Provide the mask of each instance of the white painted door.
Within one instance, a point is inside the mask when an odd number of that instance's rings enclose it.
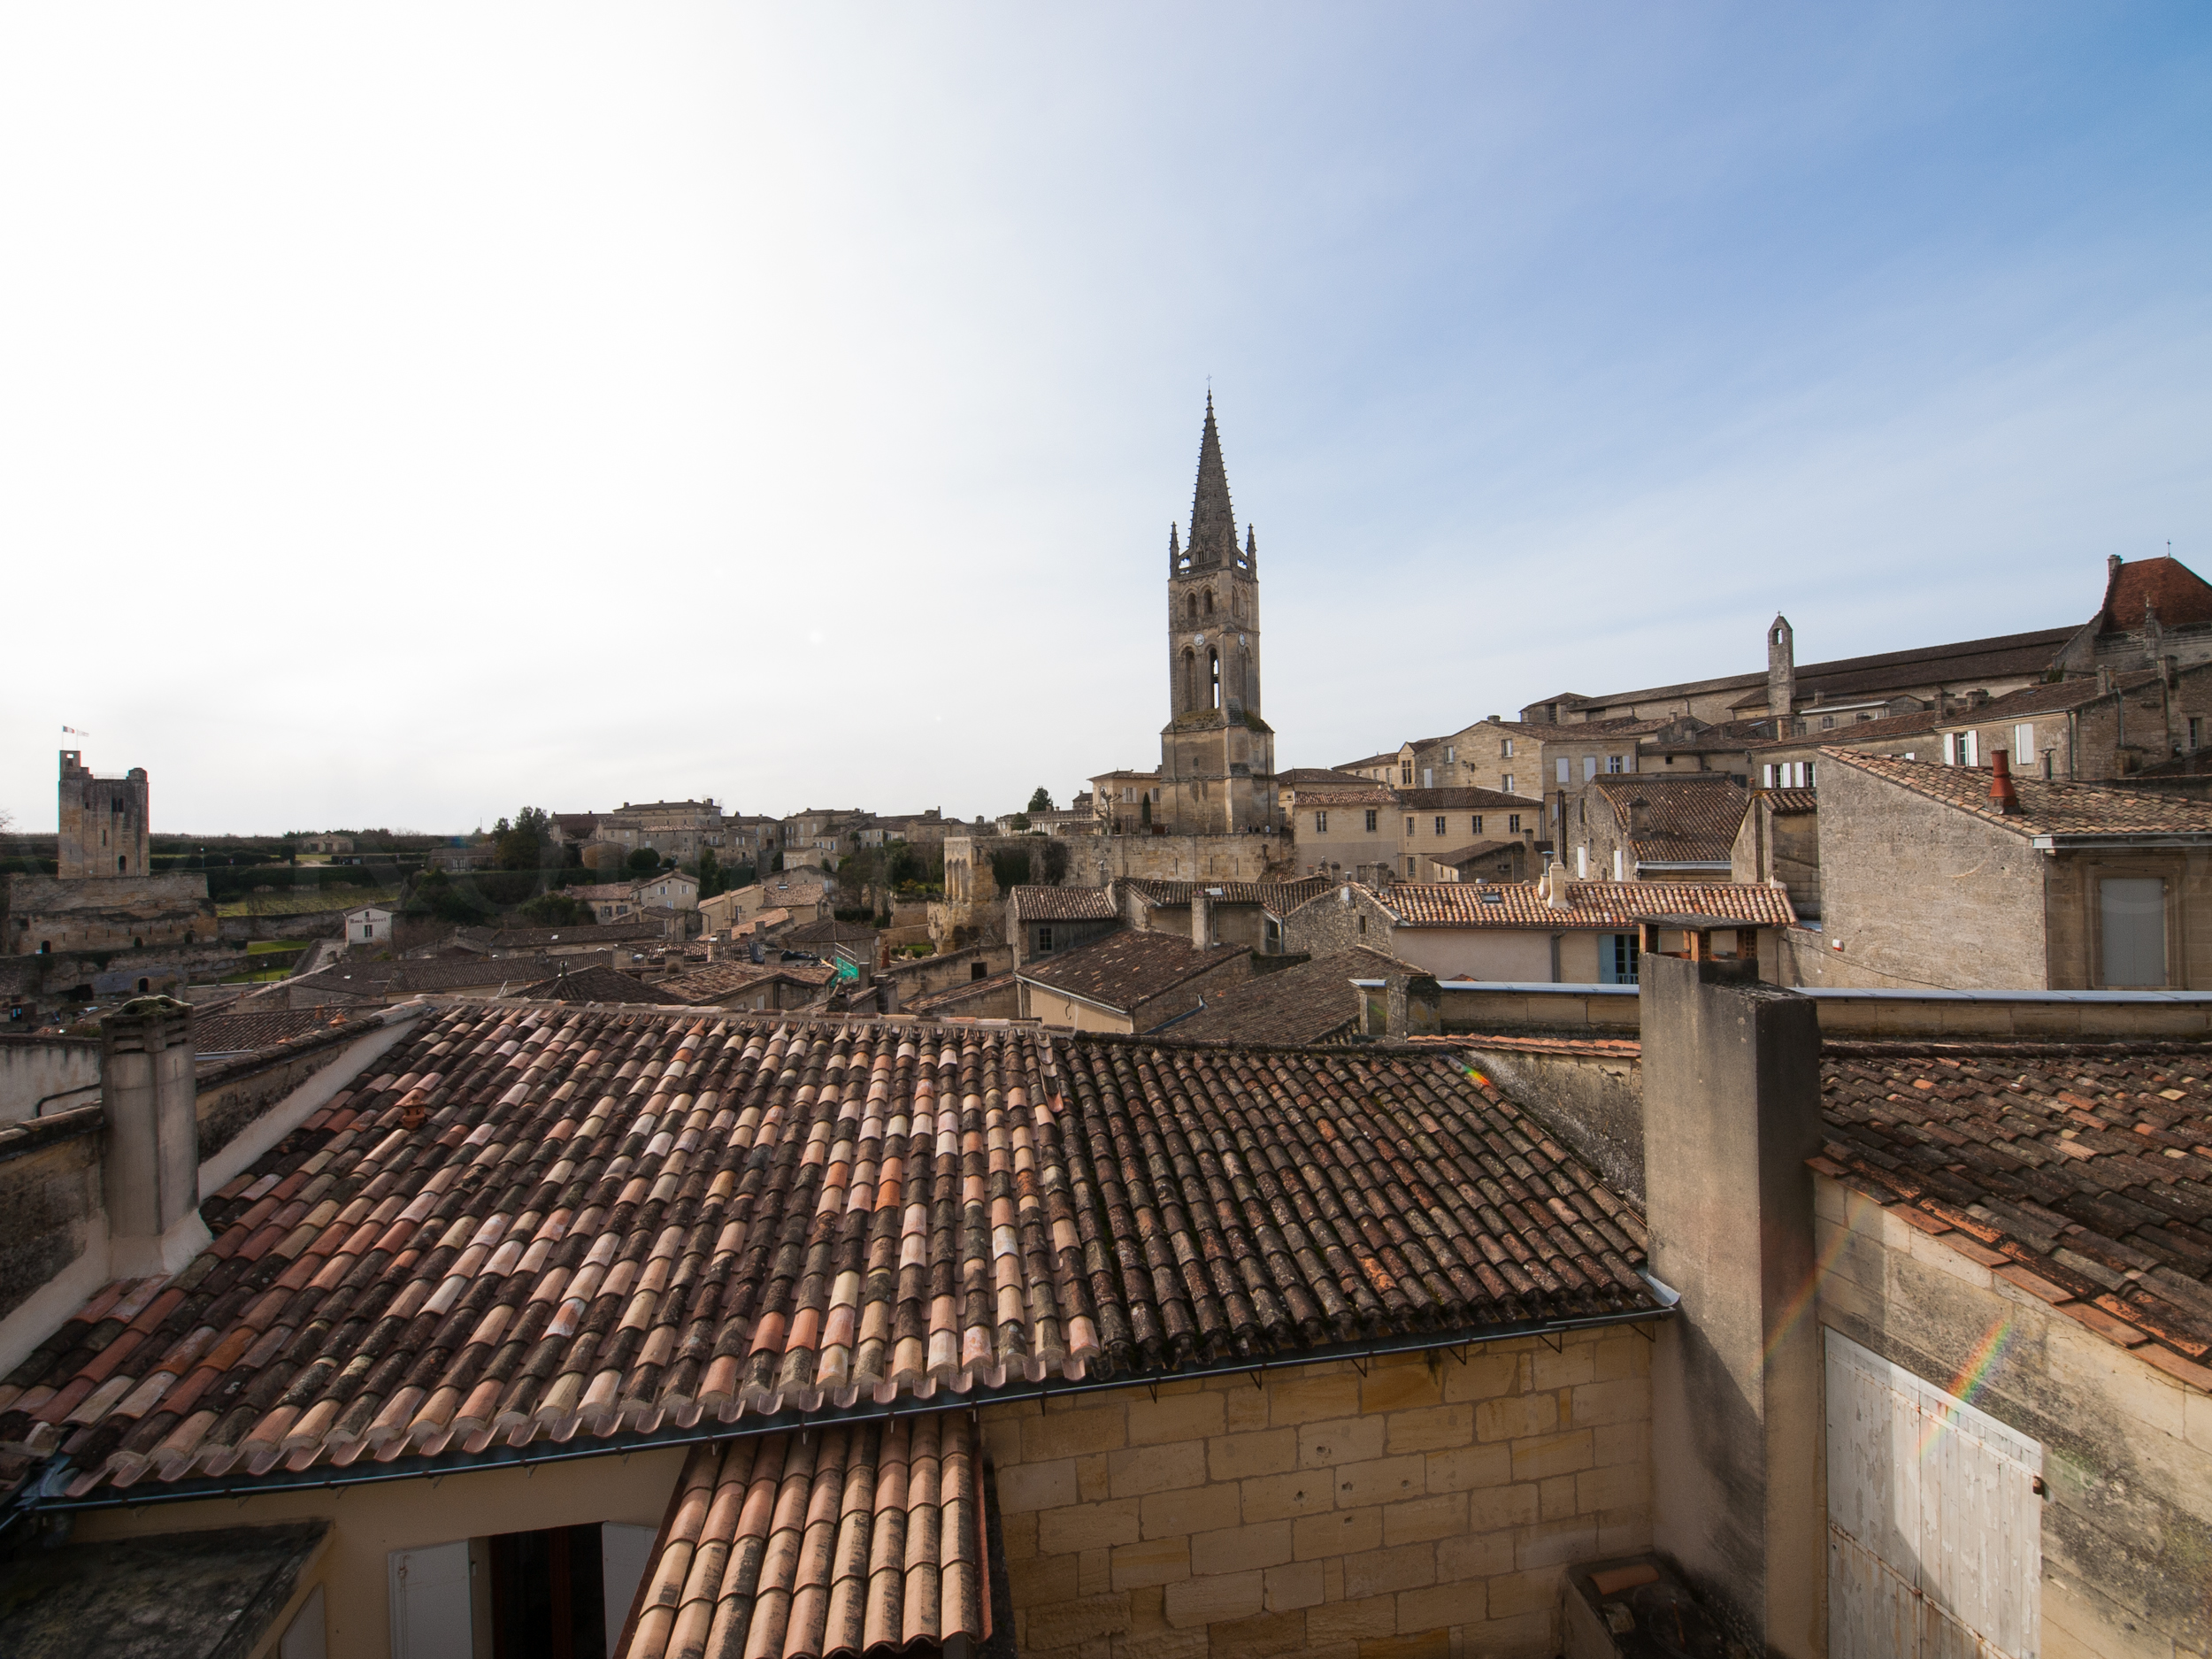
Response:
[[[1825,1332],[1830,1659],[2039,1659],[2042,1446],[1830,1329]]]
[[[472,1659],[469,1549],[465,1540],[391,1552],[388,1557],[392,1659]]]

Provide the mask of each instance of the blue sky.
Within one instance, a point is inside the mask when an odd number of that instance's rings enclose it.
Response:
[[[995,812],[1109,766],[1152,764],[1166,707],[1162,576],[1168,521],[1186,517],[1210,377],[1239,517],[1259,526],[1267,711],[1286,766],[1335,762],[1534,700],[1758,666],[1763,622],[1786,610],[1807,660],[2078,621],[2099,599],[2105,557],[2174,553],[2212,575],[2212,15],[2197,7],[1121,7],[406,8],[326,17],[285,9],[0,12],[0,512],[14,660],[0,795],[23,828],[50,827],[59,726],[81,726],[96,768],[152,770],[157,827],[209,832],[378,824],[464,830],[526,801],[565,810],[703,791],[748,812],[830,803]]]

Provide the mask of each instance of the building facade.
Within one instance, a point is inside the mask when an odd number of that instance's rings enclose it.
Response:
[[[81,751],[60,750],[58,875],[63,880],[102,877],[143,877],[149,874],[150,799],[148,772],[137,767],[120,777],[96,775],[81,763]]]

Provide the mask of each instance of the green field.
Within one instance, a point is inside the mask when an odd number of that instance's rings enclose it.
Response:
[[[258,894],[218,905],[218,914],[222,917],[286,916],[348,910],[372,904],[390,907],[400,897],[397,889],[335,888],[320,891]]]
[[[250,941],[248,948],[248,955],[269,954],[280,951],[305,949],[307,941]]]

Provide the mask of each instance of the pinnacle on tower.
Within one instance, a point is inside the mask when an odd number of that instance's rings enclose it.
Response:
[[[1181,553],[1178,539],[1178,526],[1171,521],[1170,541],[1170,563],[1171,573],[1174,573],[1179,567],[1181,557]]]
[[[1211,396],[1209,390],[1189,539],[1189,555],[1194,568],[1233,564],[1236,558],[1233,516]]]

